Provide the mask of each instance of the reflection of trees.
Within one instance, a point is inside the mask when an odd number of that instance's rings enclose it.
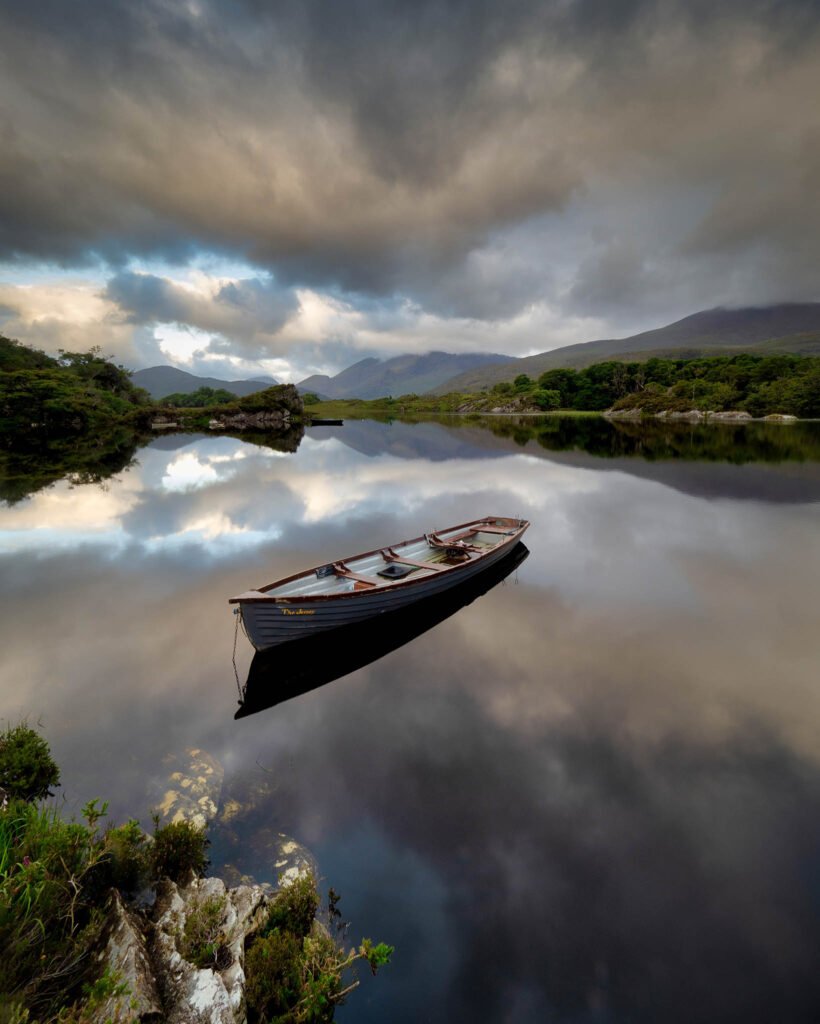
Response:
[[[137,451],[153,438],[122,427],[95,435],[84,434],[70,438],[50,439],[15,436],[7,447],[0,447],[0,500],[11,505],[63,479],[74,485],[99,484],[135,464]],[[296,452],[303,435],[301,423],[281,432],[234,433],[230,435],[257,446],[288,453]]]
[[[532,440],[551,451],[584,451],[602,458],[637,457],[649,460],[679,459],[741,463],[753,462],[820,461],[820,424],[800,423],[786,425],[762,423],[700,424],[666,423],[654,420],[635,422],[611,421],[601,417],[569,417],[540,417],[470,418],[470,424],[483,426],[497,436],[508,438],[521,447]]]
[[[134,465],[136,452],[143,439],[126,428],[120,428],[107,435],[25,443],[16,437],[14,447],[0,449],[0,500],[13,504],[63,479],[67,479],[72,485],[97,484]]]

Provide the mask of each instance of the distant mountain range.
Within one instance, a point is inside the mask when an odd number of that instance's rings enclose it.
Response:
[[[524,372],[535,379],[547,369],[566,367],[578,369],[604,360],[641,361],[654,356],[681,359],[749,352],[758,354],[785,353],[820,356],[820,303],[797,303],[755,308],[727,309],[720,308],[696,313],[672,324],[625,338],[600,340],[571,345],[523,358],[514,358],[496,353],[452,354],[438,351],[420,355],[402,355],[386,360],[366,358],[333,376],[312,375],[296,385],[301,393],[312,392],[328,399],[396,397],[411,393],[477,392]],[[190,393],[203,386],[222,388],[242,397],[278,383],[270,377],[233,381],[197,376],[170,366],[159,366],[133,372],[132,380],[158,400],[172,393]]]
[[[135,385],[145,389],[155,399],[161,399],[175,393],[189,394],[203,387],[226,390],[240,397],[245,396],[272,386],[278,383],[274,378],[262,377],[246,380],[228,381],[210,377],[201,377],[170,366],[157,366],[132,372],[132,380]]]
[[[801,303],[752,308],[728,309],[719,308],[700,312],[666,326],[621,339],[598,340],[563,347],[535,355],[459,374],[432,389],[436,395],[452,391],[475,392],[523,373],[535,378],[548,369],[563,367],[579,369],[604,360],[642,361],[654,356],[672,358],[695,358],[701,355],[732,355],[744,351],[760,354],[779,352],[820,356],[820,303]]]
[[[367,357],[332,377],[324,375],[313,375],[298,383],[299,392],[311,391],[330,399],[355,398],[370,399],[391,395],[395,397],[411,393],[422,394],[428,392],[453,376],[508,362],[511,358],[505,355],[480,353],[454,354],[436,351],[420,355],[402,355],[386,360]]]

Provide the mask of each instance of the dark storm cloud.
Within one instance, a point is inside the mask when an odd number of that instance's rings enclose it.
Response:
[[[805,268],[820,257],[820,216],[815,191],[820,120],[814,100],[820,86],[816,3],[661,3],[657,0],[560,3],[390,2],[231,4],[149,2],[4,5],[0,11],[0,255],[75,261],[97,253],[114,262],[147,253],[184,261],[198,248],[234,253],[276,270],[280,282],[406,297],[448,317],[511,317],[534,300],[564,295],[545,275],[487,258],[507,230],[549,211],[564,212],[561,235],[586,251],[569,302],[609,309],[651,285],[667,304],[755,295],[760,300],[811,287]],[[682,194],[698,196],[697,213],[661,240],[650,224],[638,232],[637,215],[648,187],[672,205]],[[609,218],[642,256],[632,264],[595,257],[594,223]],[[175,310],[178,298],[159,291],[150,299]],[[533,264],[571,258],[552,248]],[[709,272],[699,276],[689,269],[706,254]],[[776,294],[759,293],[763,275]],[[253,295],[235,300],[254,309]],[[731,269],[731,282],[714,286]]]

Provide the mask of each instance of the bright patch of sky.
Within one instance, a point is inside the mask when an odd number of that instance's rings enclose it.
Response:
[[[106,264],[99,262],[85,266],[78,266],[67,268],[50,262],[0,261],[0,282],[16,285],[37,285],[68,282],[80,280],[103,287],[111,272]]]
[[[196,328],[165,323],[159,323],[154,330],[154,334],[164,354],[175,363],[183,363],[190,362],[195,352],[202,350],[209,343],[210,335]]]
[[[127,270],[137,273],[144,273],[171,278],[180,281],[190,280],[197,275],[204,275],[213,279],[236,280],[254,277],[264,279],[270,276],[268,272],[245,261],[224,256],[217,253],[201,250],[184,265],[160,259],[133,259],[128,262]]]

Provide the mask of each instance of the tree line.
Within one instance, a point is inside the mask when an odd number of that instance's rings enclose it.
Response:
[[[535,380],[525,374],[518,375],[513,381],[496,384],[489,393],[499,396],[525,396],[537,407],[546,411],[559,408],[593,411],[640,408],[649,413],[691,409],[718,411],[734,409],[744,410],[757,417],[775,413],[790,414],[805,418],[820,418],[820,358],[808,356],[739,354],[683,360],[652,358],[644,362],[605,361],[579,370],[560,368],[546,371]]]
[[[146,419],[151,402],[148,392],[135,386],[127,369],[102,356],[98,347],[83,353],[63,351],[53,357],[0,335],[0,432],[9,437],[36,434],[51,435],[55,434],[74,435],[104,429],[127,420]]]

